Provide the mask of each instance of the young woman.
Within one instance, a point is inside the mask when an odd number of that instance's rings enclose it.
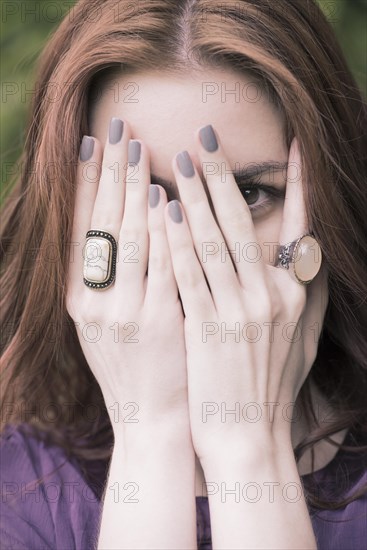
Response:
[[[315,3],[301,0],[200,1],[142,0],[133,5],[125,0],[82,0],[70,11],[50,41],[42,57],[20,176],[4,205],[2,216],[2,342],[1,543],[3,548],[98,548],[139,549],[366,548],[366,343],[363,332],[366,319],[366,105],[349,70],[331,28]]]

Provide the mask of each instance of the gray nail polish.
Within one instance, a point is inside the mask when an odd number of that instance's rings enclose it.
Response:
[[[157,206],[159,202],[160,198],[160,191],[158,186],[153,184],[150,184],[149,189],[149,206],[153,208]]]
[[[94,147],[94,140],[92,137],[88,136],[83,136],[82,142],[80,148],[80,160],[82,161],[86,161],[90,159],[93,153]]]
[[[218,143],[212,126],[210,125],[205,126],[207,127],[202,128],[199,132],[199,134],[200,140],[205,150],[209,152],[213,152],[217,150],[218,148]]]
[[[139,141],[134,140],[130,140],[128,146],[128,165],[130,166],[134,166],[139,162],[141,153],[141,145]]]
[[[118,118],[113,117],[110,122],[109,131],[109,143],[111,144],[115,144],[119,142],[121,140],[123,132],[123,128],[124,124],[123,121]]]
[[[178,223],[182,222],[183,218],[181,209],[179,201],[175,200],[168,202],[168,212],[171,218],[174,222]]]
[[[176,158],[178,167],[182,175],[189,178],[195,175],[195,172],[193,164],[191,159],[190,156],[187,151],[182,151],[184,152],[179,153]]]

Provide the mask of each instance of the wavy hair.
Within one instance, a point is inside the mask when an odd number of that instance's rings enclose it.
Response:
[[[1,349],[2,425],[27,422],[41,438],[41,433],[84,463],[97,459],[108,460],[112,453],[113,433],[101,391],[89,368],[78,341],[75,326],[64,305],[74,207],[77,158],[82,136],[89,133],[88,111],[98,92],[117,75],[134,71],[155,70],[187,72],[219,67],[251,75],[285,116],[287,146],[296,135],[302,153],[306,205],[310,228],[320,243],[329,274],[329,302],[314,365],[300,392],[303,413],[317,424],[295,450],[297,461],[307,448],[345,428],[364,431],[367,425],[366,397],[367,387],[366,300],[367,217],[366,190],[367,113],[365,101],[348,67],[331,26],[314,0],[237,0],[233,2],[218,0],[140,0],[133,4],[127,0],[80,0],[65,17],[49,41],[39,60],[36,89],[30,114],[19,177],[11,182],[2,213],[1,238],[1,319],[3,330]],[[310,396],[310,377],[336,410],[338,416],[325,426],[319,424]],[[320,499],[311,489],[306,495],[310,503],[320,508],[340,507],[365,493],[362,489],[346,499],[336,502]],[[356,453],[365,452],[366,447],[347,447]]]

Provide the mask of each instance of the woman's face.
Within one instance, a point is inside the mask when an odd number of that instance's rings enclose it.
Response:
[[[230,164],[226,168],[230,171],[242,170],[266,162],[277,165],[278,169],[268,168],[264,173],[255,175],[256,181],[285,192],[288,152],[285,140],[285,120],[254,80],[226,70],[209,70],[179,77],[157,72],[143,72],[131,73],[121,76],[105,89],[90,111],[90,134],[105,144],[111,117],[117,117],[128,122],[132,130],[132,137],[144,141],[150,151],[152,183],[159,183],[165,188],[168,200],[180,198],[171,165],[172,158],[179,152],[187,149],[204,183],[205,179],[195,147],[194,132],[200,127],[211,124],[218,133]],[[284,197],[275,197],[263,190],[259,191],[254,190],[243,194],[251,209],[258,242],[262,248],[263,258],[268,264],[272,262],[273,243],[277,243],[281,225]],[[156,180],[155,176],[165,180],[166,184]]]

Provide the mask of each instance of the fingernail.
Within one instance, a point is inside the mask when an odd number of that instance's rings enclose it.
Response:
[[[178,223],[182,222],[183,218],[181,209],[180,204],[178,200],[173,200],[168,203],[168,211],[169,215],[174,222]]]
[[[130,166],[134,166],[139,162],[141,154],[141,145],[139,141],[133,140],[129,140],[128,149],[128,165]]]
[[[80,148],[80,160],[82,161],[86,161],[90,159],[93,153],[94,147],[94,140],[92,137],[88,136],[83,136],[82,142]]]
[[[119,142],[121,140],[123,132],[123,128],[124,124],[122,120],[118,118],[113,117],[110,122],[109,131],[109,143],[111,144],[115,144]]]
[[[218,144],[212,125],[208,125],[204,127],[199,131],[199,135],[201,143],[205,150],[209,152],[213,152],[217,150],[218,148]]]
[[[160,198],[160,191],[158,186],[154,184],[150,184],[149,189],[149,206],[153,208],[157,206],[159,202]]]
[[[184,151],[178,154],[177,154],[176,158],[178,167],[182,175],[189,178],[190,177],[194,176],[195,172],[193,164],[189,154],[187,151]]]

